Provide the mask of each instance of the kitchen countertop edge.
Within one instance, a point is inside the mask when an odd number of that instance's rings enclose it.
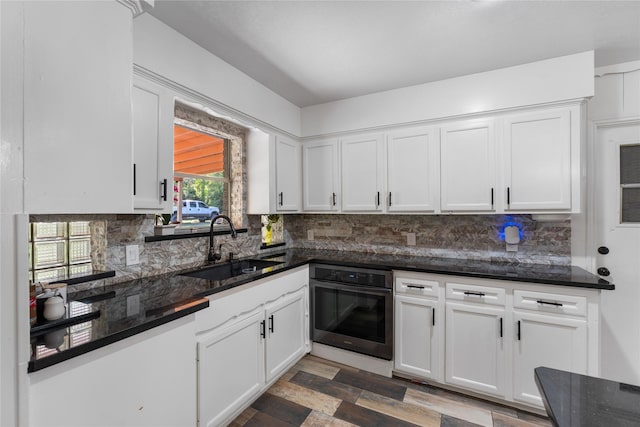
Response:
[[[88,343],[62,351],[38,360],[31,359],[28,364],[28,373],[36,372],[43,369],[81,355],[133,336],[170,322],[187,316],[203,309],[209,307],[209,300],[205,298],[198,298],[188,304],[188,306],[180,309],[176,308],[174,312],[133,327],[115,333]],[[179,307],[182,303],[175,305]]]

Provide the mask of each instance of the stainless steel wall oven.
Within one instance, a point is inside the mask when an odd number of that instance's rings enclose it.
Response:
[[[313,341],[392,361],[393,353],[393,283],[391,271],[318,264],[311,264],[310,268],[311,336]]]

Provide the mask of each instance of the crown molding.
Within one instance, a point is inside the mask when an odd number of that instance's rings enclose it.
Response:
[[[117,2],[126,7],[131,11],[134,17],[142,14],[148,11],[154,7],[155,0],[116,0]]]

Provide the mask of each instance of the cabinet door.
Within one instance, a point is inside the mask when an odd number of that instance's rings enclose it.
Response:
[[[300,146],[298,142],[277,136],[276,141],[276,160],[275,164],[276,170],[276,209],[279,211],[296,211],[300,210],[301,177],[300,158]]]
[[[219,426],[237,409],[260,392],[265,383],[264,360],[264,340],[261,336],[261,331],[264,327],[264,311],[260,310],[231,325],[202,338],[198,343],[198,417],[200,426]]]
[[[302,150],[303,154],[303,209],[307,211],[329,211],[338,209],[338,203],[339,194],[337,194],[338,172],[338,153],[337,140],[333,140],[316,142],[303,144]]]
[[[503,331],[504,323],[504,309],[446,302],[446,382],[472,390],[503,398],[505,397],[505,364]]]
[[[24,59],[13,58],[24,66],[24,105],[14,106],[24,112],[24,211],[32,214],[97,213],[132,213],[131,85],[133,56],[131,11],[116,2],[24,2],[24,41]]]
[[[292,295],[285,297],[268,308],[266,312],[267,335],[266,344],[266,377],[267,382],[279,375],[295,361],[305,353],[305,311],[307,287]]]
[[[542,407],[542,401],[534,379],[534,368],[543,366],[587,375],[587,325],[586,320],[553,316],[549,315],[515,311],[514,318],[515,332],[513,358],[513,399],[517,401]]]
[[[395,298],[395,356],[394,369],[425,378],[438,379],[439,370],[438,349],[438,343],[441,328],[436,313],[438,301],[428,299],[411,297],[398,294]]]
[[[173,97],[163,88],[136,76],[132,92],[133,121],[134,205],[135,210],[151,209],[158,213],[158,210],[169,212],[171,210],[173,189],[173,122],[174,112]]]
[[[441,211],[493,211],[495,194],[495,142],[493,121],[489,120],[478,121],[472,120],[446,126],[441,129],[440,141],[441,163]]]
[[[393,132],[388,135],[386,145],[386,156],[387,160],[386,173],[387,190],[386,195],[387,211],[394,211],[434,212],[437,208],[437,193],[438,169],[436,136],[433,128],[421,128],[405,131]]]
[[[514,211],[533,210],[569,210],[571,206],[571,140],[570,113],[567,109],[550,111],[507,117],[504,124],[505,162],[506,210]]]
[[[341,146],[342,211],[378,211],[382,210],[383,196],[381,174],[382,176],[382,159],[381,150],[382,135],[369,135],[342,139]]]

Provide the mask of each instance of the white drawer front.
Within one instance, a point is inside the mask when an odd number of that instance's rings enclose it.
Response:
[[[581,296],[575,296],[550,293],[518,290],[514,290],[514,307],[522,309],[532,310],[540,312],[546,312],[579,316],[586,316],[587,308],[586,298]]]
[[[478,285],[463,284],[451,282],[446,282],[446,297],[447,299],[464,301],[490,305],[497,305],[504,306],[506,302],[506,290],[501,288],[490,287]]]
[[[409,277],[399,276],[395,278],[395,289],[396,293],[427,296],[437,298],[439,293],[439,283],[438,281]]]

